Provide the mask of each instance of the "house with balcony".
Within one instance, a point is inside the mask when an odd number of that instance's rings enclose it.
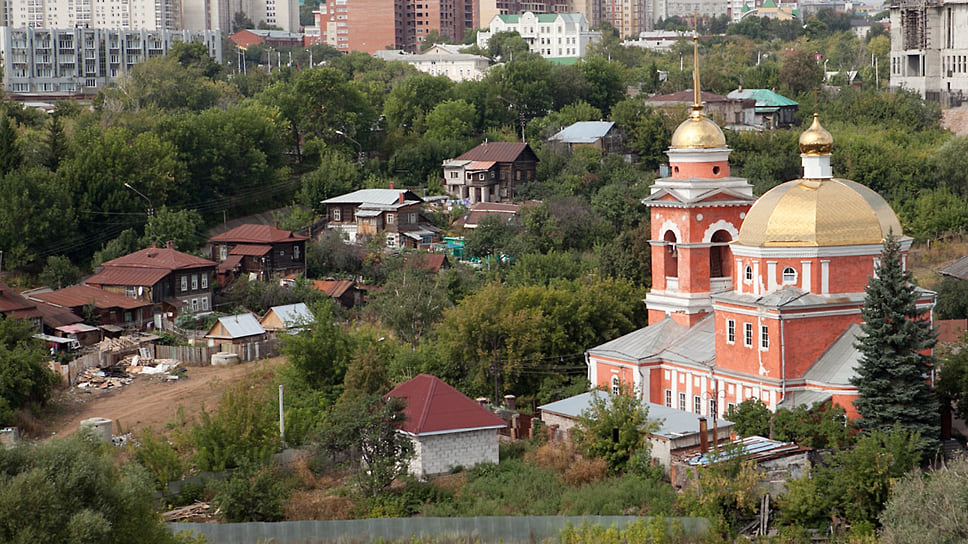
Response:
[[[464,202],[468,205],[480,202],[512,202],[515,198],[515,188],[519,184],[535,180],[538,158],[527,143],[519,142],[485,142],[453,159],[449,159],[443,162],[443,171],[446,190],[453,198]]]
[[[270,225],[244,224],[210,238],[212,259],[218,263],[218,274],[220,286],[240,275],[247,275],[251,280],[268,281],[277,276],[283,277],[292,274],[306,274],[305,245],[309,237]]]
[[[217,262],[177,251],[170,241],[164,248],[154,246],[102,263],[102,269],[83,283],[117,294],[151,303],[153,307],[154,327],[161,329],[163,319],[171,319],[183,312],[199,313],[212,310],[213,295]]]
[[[327,228],[339,231],[350,243],[364,243],[377,237],[383,237],[386,247],[395,248],[429,249],[433,243],[440,240],[440,230],[421,217],[420,210],[423,199],[411,191],[396,189],[363,189],[321,201],[327,208]]]
[[[489,23],[488,31],[480,31],[477,35],[477,45],[482,49],[487,49],[491,37],[500,32],[516,32],[528,43],[530,51],[546,58],[583,58],[591,45],[600,42],[602,38],[601,32],[591,30],[589,21],[582,13],[534,13],[529,11],[521,14],[496,14]]]

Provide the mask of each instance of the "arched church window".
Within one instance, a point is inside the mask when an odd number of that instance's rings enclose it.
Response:
[[[712,244],[709,255],[710,275],[711,278],[722,278],[731,276],[730,261],[730,252],[727,244],[731,241],[731,236],[726,230],[721,230],[714,233],[710,240]]]
[[[795,284],[797,281],[797,272],[794,268],[790,267],[784,267],[782,274],[782,282],[784,285],[791,284]]]
[[[620,394],[620,381],[618,376],[612,376],[611,381],[611,390],[612,394]]]
[[[677,278],[678,276],[678,269],[677,240],[675,235],[672,231],[668,231],[664,236],[664,240],[667,244],[667,250],[665,253],[665,276]]]
[[[745,268],[744,277],[746,282],[748,283],[753,281],[753,274],[752,267],[748,265]]]

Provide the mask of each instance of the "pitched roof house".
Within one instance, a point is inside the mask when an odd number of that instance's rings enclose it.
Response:
[[[510,202],[514,200],[516,185],[534,180],[536,176],[537,157],[528,144],[521,142],[489,142],[485,142],[457,157],[443,161],[444,182],[447,192],[455,198],[469,204],[480,202]]]
[[[0,316],[29,320],[37,329],[41,329],[43,321],[43,314],[37,309],[36,304],[31,302],[16,291],[4,283],[0,281]]]
[[[221,283],[240,274],[248,274],[266,282],[276,275],[306,274],[305,245],[308,237],[271,225],[244,224],[208,239],[212,245],[212,259],[218,262],[218,273]]]
[[[305,303],[299,303],[286,305],[272,306],[259,322],[266,331],[274,332],[291,330],[296,331],[314,321],[314,316]]]
[[[315,290],[323,292],[345,308],[351,308],[363,303],[366,290],[361,288],[352,280],[310,280],[310,287]]]
[[[30,294],[30,300],[66,309],[77,315],[85,315],[93,309],[92,315],[97,325],[113,325],[127,328],[142,329],[152,322],[152,303],[142,300],[114,293],[86,285],[76,285],[55,291]]]
[[[203,312],[212,310],[213,290],[217,263],[213,261],[175,250],[170,241],[165,248],[159,248],[154,246],[102,263],[102,270],[87,279],[84,283],[117,294],[139,299],[154,304],[155,326],[160,328],[162,314],[176,314],[182,311]]]
[[[598,121],[581,121],[563,128],[548,140],[558,148],[565,148],[572,150],[581,147],[593,147],[599,149],[603,154],[614,153],[622,154],[625,150],[625,134],[614,122]]]
[[[728,98],[741,99],[751,98],[755,100],[755,111],[757,124],[769,129],[792,126],[795,121],[795,116],[799,106],[798,102],[767,89],[746,89],[740,88],[727,94]]]
[[[230,316],[220,317],[205,336],[210,347],[216,344],[226,343],[237,344],[262,340],[266,332],[255,316],[249,313]]]
[[[420,214],[420,207],[424,200],[411,191],[396,189],[363,189],[321,201],[327,208],[327,228],[340,231],[351,243],[363,242],[378,236],[385,237],[386,246],[393,248],[416,248],[427,249],[440,238],[440,230],[424,220]]]
[[[470,467],[485,462],[498,463],[498,429],[506,427],[506,422],[435,376],[421,374],[392,389],[386,396],[401,398],[407,402],[404,412],[407,418],[402,431],[413,439],[415,454],[409,465],[409,472],[417,477],[448,472],[455,466]]]

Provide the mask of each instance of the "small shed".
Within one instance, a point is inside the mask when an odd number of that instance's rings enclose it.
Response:
[[[247,313],[230,316],[221,317],[205,335],[210,347],[224,343],[239,344],[263,340],[266,332],[254,314]]]
[[[662,463],[667,473],[675,453],[700,446],[704,429],[709,443],[713,443],[714,432],[718,443],[731,437],[733,422],[718,418],[715,422],[709,421],[701,415],[653,403],[643,402],[644,407],[648,408],[648,419],[660,421],[659,429],[648,436],[653,450],[651,454],[654,459]],[[557,438],[567,438],[571,429],[576,426],[580,415],[591,406],[594,395],[612,395],[602,391],[591,391],[545,405],[539,406],[541,420],[550,428],[555,428]]]
[[[287,305],[275,306],[270,308],[259,322],[266,331],[275,332],[297,332],[314,321],[314,316],[305,303],[296,303]]]
[[[436,377],[428,374],[421,374],[392,389],[387,396],[401,398],[406,401],[406,422],[401,431],[412,438],[414,446],[414,455],[409,464],[409,472],[416,477],[446,473],[458,466],[468,468],[484,462],[495,463],[499,462],[498,445],[498,430],[506,426],[506,422],[478,403]]]

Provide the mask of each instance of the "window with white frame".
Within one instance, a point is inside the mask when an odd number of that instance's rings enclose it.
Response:
[[[767,325],[760,325],[760,345],[761,349],[769,349],[769,331]]]
[[[612,376],[611,381],[611,392],[614,394],[620,394],[620,381],[618,376]]]
[[[678,401],[679,407],[678,407],[680,411],[686,411],[686,393],[684,392],[680,392]]]
[[[134,286],[126,286],[125,289],[125,296],[130,297],[136,297],[137,295],[137,288]]]
[[[208,311],[209,307],[209,302],[207,297],[203,297],[199,300],[201,300],[201,310],[204,311]]]
[[[180,279],[180,287],[183,292],[188,290],[188,277],[187,275],[183,275]]]
[[[744,276],[746,284],[747,283],[751,283],[753,280],[753,271],[751,266],[747,265],[745,268]]]
[[[395,214],[389,212],[386,216],[386,223],[389,224],[394,224],[395,222]]]
[[[665,406],[672,408],[672,392],[670,389],[666,389],[664,398],[665,402]]]
[[[201,288],[203,289],[207,289],[209,280],[208,277],[208,273],[206,272],[201,274]]]
[[[726,329],[727,343],[731,344],[735,343],[736,324],[735,320],[731,319],[727,319],[726,324]]]
[[[782,272],[782,283],[786,285],[787,284],[795,284],[797,280],[797,271],[792,267],[785,267]]]
[[[694,395],[694,404],[693,409],[694,413],[699,414],[701,414],[702,410],[702,397],[698,395]]]
[[[220,261],[223,261],[227,259],[228,253],[228,249],[229,249],[227,245],[223,245],[219,247],[220,257]]]
[[[194,312],[198,312],[199,310],[199,302],[197,298],[193,298],[192,300],[191,298],[191,303],[192,311]]]
[[[334,208],[332,212],[333,221],[337,222],[341,221],[341,210],[338,208]]]
[[[747,347],[751,347],[753,344],[753,323],[744,323],[744,345]]]
[[[199,286],[199,278],[197,274],[193,274],[191,277],[191,286],[192,290],[197,290]]]
[[[297,262],[300,258],[300,248],[298,245],[294,245],[292,249],[293,255],[293,260]]]
[[[712,417],[716,417],[718,413],[718,406],[717,399],[711,398],[709,401],[709,410],[708,414]]]

